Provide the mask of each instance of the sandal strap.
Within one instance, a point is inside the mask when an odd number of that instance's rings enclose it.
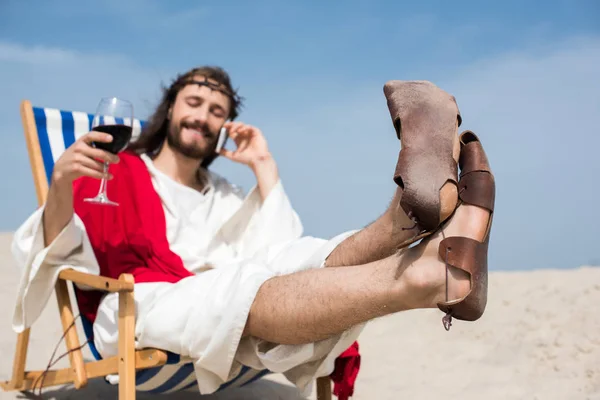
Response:
[[[461,170],[459,184],[459,197],[463,202],[479,206],[486,209],[491,213],[494,211],[495,199],[495,179],[492,173],[487,156],[477,136],[471,131],[466,131],[461,134],[461,152],[459,160],[459,166]]]
[[[473,141],[466,144],[462,144],[461,154],[459,159],[460,173],[461,177],[472,172],[481,171],[490,172],[489,162],[486,154],[480,142],[478,141]]]
[[[459,182],[459,198],[465,203],[475,205],[487,209],[491,214],[494,210],[495,202],[495,184],[493,175],[487,172],[481,171],[475,171],[464,176]]]
[[[441,242],[438,251],[440,256],[448,265],[468,272],[470,276],[472,289],[465,298],[450,302],[454,304],[437,305],[442,311],[449,312],[454,316],[460,319],[471,321],[478,319],[483,313],[487,302],[488,270],[487,265],[488,241],[482,242],[466,237],[448,237]]]

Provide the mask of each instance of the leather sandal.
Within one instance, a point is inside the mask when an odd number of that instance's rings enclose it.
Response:
[[[468,273],[470,277],[470,291],[462,298],[438,303],[438,308],[447,314],[443,318],[443,323],[446,330],[450,329],[452,318],[468,321],[475,321],[483,315],[487,303],[488,271],[487,263],[488,247],[492,223],[495,200],[495,181],[485,152],[478,137],[472,131],[465,131],[460,135],[461,150],[459,165],[461,170],[459,184],[459,204],[465,203],[481,207],[489,211],[488,223],[483,242],[465,237],[449,237],[442,240],[439,246],[439,255],[446,264],[446,293],[448,293],[448,267],[458,268]]]
[[[457,160],[459,156],[458,135],[457,130],[462,121],[455,98],[429,81],[402,81],[394,80],[386,82],[384,89],[388,107],[401,147],[393,179],[402,192],[399,204],[414,223],[413,227],[404,227],[405,230],[418,228],[417,235],[398,245],[400,249],[434,233],[455,211],[458,201],[458,171]],[[453,184],[449,191],[441,191],[447,183]]]

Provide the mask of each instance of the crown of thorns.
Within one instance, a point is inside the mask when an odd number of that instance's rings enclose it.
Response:
[[[187,79],[182,82],[183,86],[190,84],[195,84],[199,86],[205,86],[213,90],[219,91],[229,97],[233,100],[235,104],[241,103],[241,97],[234,91],[230,91],[225,85],[218,83],[211,82],[205,75],[202,80],[195,78],[191,78]]]

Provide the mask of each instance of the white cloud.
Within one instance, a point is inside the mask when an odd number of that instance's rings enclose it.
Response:
[[[62,64],[77,61],[78,57],[74,52],[62,49],[50,48],[39,46],[28,48],[12,43],[0,43],[0,61],[7,62],[13,62],[27,64]]]
[[[187,27],[194,26],[202,21],[206,17],[209,15],[209,11],[207,7],[201,6],[203,7],[196,7],[180,11],[178,11],[168,15],[163,15],[162,18],[157,18],[157,22],[163,27],[167,28],[182,27],[182,26]]]
[[[0,42],[0,65],[3,71],[4,86],[11,95],[0,99],[3,111],[12,104],[18,103],[22,98],[28,98],[36,105],[93,112],[99,98],[109,94],[132,99],[138,104],[148,99],[154,99],[159,82],[169,76],[158,71],[142,67],[123,55],[106,53],[81,53],[66,49],[39,46],[27,47],[14,43]],[[143,107],[140,111],[147,112]]]
[[[0,172],[2,176],[3,190],[2,205],[0,213],[0,229],[15,229],[36,206],[35,197],[23,134],[19,111],[19,105],[22,100],[28,99],[36,106],[82,111],[93,113],[100,98],[107,96],[117,96],[134,100],[137,116],[145,117],[156,101],[160,81],[166,81],[170,76],[138,65],[120,54],[84,54],[65,49],[39,46],[31,47],[9,42],[0,42],[0,85],[3,89],[3,94],[0,98],[0,135],[4,151],[0,161]]]
[[[43,11],[53,16],[73,18],[88,18],[91,14],[99,17],[116,18],[140,30],[152,32],[160,28],[185,29],[188,24],[196,23],[209,15],[209,8],[203,4],[188,6],[184,9],[176,9],[172,4],[159,0],[130,0],[126,1],[114,0],[104,0],[87,3],[70,0],[61,0],[40,6],[44,7]]]

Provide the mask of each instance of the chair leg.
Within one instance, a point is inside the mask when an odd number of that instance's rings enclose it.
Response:
[[[136,396],[135,377],[135,314],[134,293],[123,291],[119,293],[119,320],[118,324],[119,332],[119,341],[118,345],[119,355],[119,400],[135,400]],[[119,279],[125,282],[134,283],[133,277],[128,274],[122,274]]]
[[[87,378],[84,361],[76,328],[74,321],[74,317],[66,280],[58,280],[56,284],[56,294],[62,326],[65,333],[65,342],[69,356],[71,367],[74,372],[74,385],[77,390],[87,385]]]
[[[14,360],[13,365],[13,369],[12,378],[8,385],[13,388],[18,388],[22,386],[24,379],[27,354],[30,332],[29,328],[18,334],[16,347]]]
[[[331,381],[329,377],[325,376],[326,377],[321,377],[317,378],[317,400],[331,400],[332,398]]]

